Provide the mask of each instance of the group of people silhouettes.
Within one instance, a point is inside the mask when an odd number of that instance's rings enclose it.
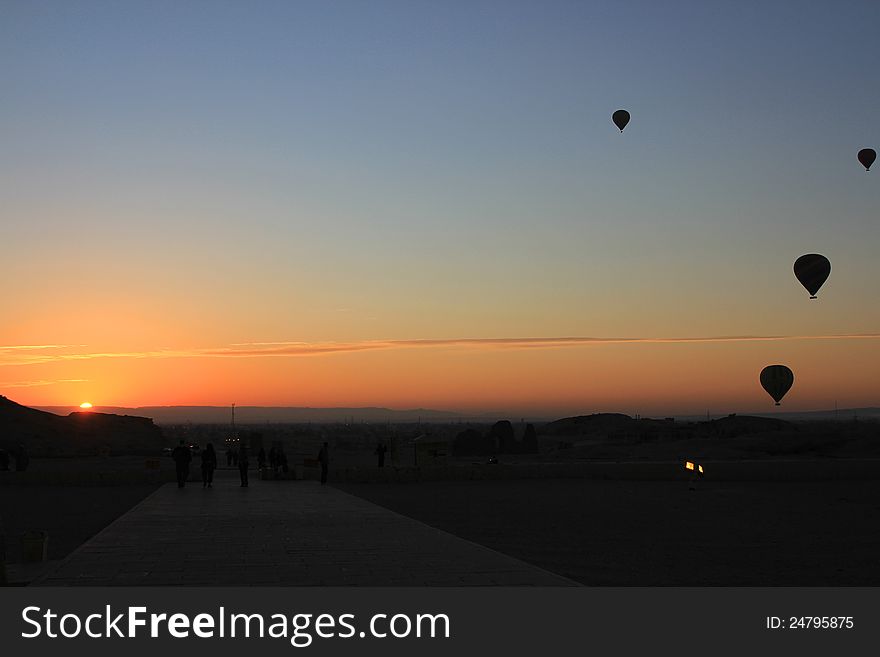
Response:
[[[257,456],[258,469],[263,470],[268,465],[276,476],[289,471],[288,460],[281,445],[273,445],[268,454],[268,460],[265,450],[261,447]],[[176,466],[177,483],[179,488],[184,488],[189,477],[191,464],[193,460],[193,452],[183,439],[171,454]],[[247,446],[243,443],[236,448],[229,448],[226,453],[228,466],[237,466],[240,476],[240,487],[249,486],[248,473],[250,464]],[[200,454],[203,488],[212,488],[214,472],[218,466],[217,455],[212,443],[208,443],[205,449]],[[321,484],[327,484],[329,469],[329,444],[324,441],[316,458],[321,469]],[[376,444],[375,453],[378,467],[384,467],[387,447],[380,442]]]
[[[15,460],[14,470],[18,472],[26,471],[30,461],[30,458],[24,444],[19,444],[16,448],[11,451],[0,448],[0,471],[6,471],[10,470],[11,464],[11,460]]]
[[[191,449],[189,448],[182,439],[179,444],[172,452],[172,457],[175,462],[178,487],[183,489],[189,476],[190,469],[190,465],[193,459]],[[200,453],[203,488],[212,488],[213,476],[214,471],[217,467],[217,457],[213,445],[209,443],[204,450]]]
[[[175,463],[178,488],[184,488],[189,477],[193,455],[191,450],[184,440],[180,440],[179,445],[173,449],[171,456]],[[227,465],[236,464],[239,470],[241,487],[248,487],[249,456],[247,446],[242,444],[235,450],[227,449]],[[203,488],[212,488],[214,472],[218,465],[216,451],[210,442],[200,454]],[[269,465],[276,474],[280,472],[288,472],[289,468],[287,458],[281,446],[273,446],[269,453]],[[317,457],[321,468],[321,483],[325,484],[328,478],[329,462],[329,448],[328,443],[324,442]],[[258,454],[258,468],[263,469],[266,464],[266,453],[262,447]],[[384,460],[384,451],[380,456],[380,466]]]
[[[270,449],[268,455],[268,465],[275,476],[280,474],[289,472],[288,460],[283,448],[279,445],[273,445]],[[261,447],[257,457],[258,461],[258,469],[263,470],[267,464],[267,456],[264,448]]]

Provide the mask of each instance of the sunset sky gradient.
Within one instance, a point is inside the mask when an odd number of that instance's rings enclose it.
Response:
[[[772,410],[757,381],[764,364],[786,363],[796,375],[781,410],[880,405],[879,170],[866,173],[855,159],[860,147],[880,148],[876,2],[342,2],[0,2],[0,310],[0,394],[29,405],[256,405],[421,407],[550,415],[599,411],[659,414]],[[791,273],[795,258],[813,251],[832,260],[832,276],[813,302]],[[618,107],[630,109],[633,121],[621,135],[609,118]]]

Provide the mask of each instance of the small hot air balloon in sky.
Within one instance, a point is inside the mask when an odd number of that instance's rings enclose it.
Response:
[[[794,380],[794,376],[791,370],[785,365],[771,365],[764,368],[760,374],[760,383],[765,390],[774,400],[778,407],[781,400],[793,385]]]
[[[795,276],[810,294],[810,299],[817,299],[816,295],[818,291],[828,278],[831,271],[831,263],[825,256],[818,254],[806,254],[799,257],[795,262],[793,268]]]
[[[876,159],[876,151],[870,148],[861,149],[858,153],[858,159],[861,164],[865,167],[866,171],[869,171],[871,166]]]
[[[622,132],[629,122],[630,120],[630,114],[627,110],[619,109],[612,114],[612,119],[614,123],[619,129]]]

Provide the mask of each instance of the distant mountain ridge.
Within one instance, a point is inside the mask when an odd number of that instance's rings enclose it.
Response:
[[[387,422],[452,421],[469,417],[465,414],[421,408],[400,410],[377,407],[332,408],[235,406],[235,419],[237,424],[292,423],[314,423],[362,422],[381,423]],[[227,424],[231,422],[231,406],[152,406],[131,408],[119,407],[95,407],[92,411],[122,415],[136,415],[150,418],[158,424]],[[79,407],[59,407],[52,406],[39,408],[50,413],[63,414],[78,411]]]

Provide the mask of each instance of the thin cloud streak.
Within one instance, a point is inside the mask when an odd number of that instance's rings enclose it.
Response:
[[[4,356],[3,351],[16,348],[0,347],[0,365],[29,365],[63,361],[106,359],[231,358],[264,357],[291,357],[314,356],[384,350],[447,348],[460,348],[494,350],[549,349],[609,345],[648,344],[704,344],[828,340],[880,340],[880,333],[859,334],[734,336],[684,337],[576,337],[473,338],[388,340],[314,343],[302,342],[262,342],[233,344],[227,347],[202,348],[183,350],[164,350],[59,354],[55,353],[18,355],[13,353]],[[60,347],[47,345],[46,349],[55,349]]]
[[[87,346],[83,344],[71,345],[57,345],[53,344],[51,345],[8,345],[4,346],[0,345],[0,352],[7,351],[19,351],[42,350],[56,349],[75,348],[79,348]]]
[[[613,344],[659,344],[720,343],[825,340],[853,340],[880,339],[880,333],[862,334],[810,335],[680,337],[674,338],[641,337],[627,338],[571,337],[429,339],[370,341],[343,343],[268,342],[262,343],[244,343],[233,345],[229,348],[203,351],[203,355],[218,356],[256,357],[261,356],[297,356],[377,350],[424,348],[459,347],[503,349],[558,348]]]
[[[55,380],[42,380],[32,381],[4,382],[0,383],[0,388],[23,388],[47,386],[68,383],[77,383],[91,381],[88,379],[59,379]]]

